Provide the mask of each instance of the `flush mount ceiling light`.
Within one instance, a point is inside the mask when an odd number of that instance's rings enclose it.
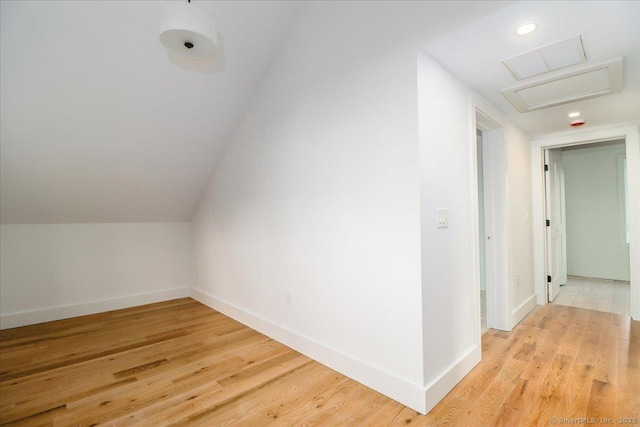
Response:
[[[568,114],[568,117],[571,118],[575,118],[580,116],[582,114],[579,112],[572,112]]]
[[[160,42],[170,51],[182,56],[195,58],[214,57],[217,47],[217,32],[214,27],[213,21],[211,15],[208,11],[192,5],[190,0],[167,5],[164,12],[160,36]]]
[[[516,35],[521,36],[527,35],[532,33],[537,30],[538,26],[538,24],[534,23],[526,23],[517,27],[514,31]]]

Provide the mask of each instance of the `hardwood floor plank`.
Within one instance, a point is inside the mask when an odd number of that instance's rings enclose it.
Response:
[[[447,401],[444,405],[437,404],[438,408],[434,408],[425,418],[426,425],[435,426],[442,426],[462,424],[471,410],[474,404],[474,402],[465,399],[458,398]]]
[[[159,352],[163,352],[168,359],[186,363],[193,360],[194,356],[201,358],[204,363],[209,362],[208,358],[213,358],[212,363],[224,357],[225,352],[232,350],[243,354],[243,348],[254,350],[256,343],[271,341],[269,339],[248,329],[241,332],[229,334],[222,338],[214,338],[214,342],[207,346],[198,340],[190,341],[186,337],[177,338],[134,350],[128,351],[112,357],[104,357],[94,360],[90,363],[84,363],[34,375],[19,382],[4,383],[3,390],[8,397],[2,398],[3,402],[13,402],[22,395],[30,394],[32,398],[28,401],[20,404],[20,411],[33,411],[35,405],[57,406],[65,402],[71,405],[83,394],[87,384],[98,384],[106,382],[113,382],[113,372],[145,363],[150,358],[155,358]],[[82,381],[74,381],[69,385],[70,378],[82,378]],[[61,391],[53,394],[48,391],[53,388]],[[138,378],[144,378],[144,373],[138,373]],[[161,373],[164,371],[156,369],[155,373]],[[194,334],[191,340],[200,336]],[[166,370],[170,369],[175,365],[169,365]]]
[[[568,380],[568,376],[571,371],[574,360],[572,357],[557,353],[553,361],[550,369],[539,391],[537,396],[528,410],[525,419],[525,425],[550,425],[551,418],[556,418],[560,415],[558,408]]]
[[[587,328],[590,315],[590,310],[577,310],[575,313],[568,327],[566,335],[558,347],[558,352],[569,356],[576,357],[580,349],[580,345],[583,340],[585,328]]]
[[[504,363],[504,365],[499,374],[481,396],[476,403],[471,409],[465,418],[465,423],[469,426],[484,426],[491,425],[491,421],[496,415],[502,406],[505,400],[519,379],[526,365],[524,361],[513,358]]]
[[[185,418],[183,410],[175,413],[175,418],[181,418],[173,422],[169,425],[196,425],[204,423],[207,424],[207,418],[217,411],[230,405],[240,404],[251,394],[269,385],[283,376],[291,375],[291,372],[313,362],[305,356],[294,353],[293,354],[280,356],[270,363],[263,363],[259,370],[251,370],[251,375],[244,375],[232,376],[222,380],[222,389],[214,401],[209,401],[206,405],[202,405]]]
[[[331,381],[323,387],[321,391],[306,397],[306,402],[292,409],[286,413],[281,413],[278,417],[265,424],[265,426],[287,426],[300,425],[300,420],[304,419],[315,413],[322,411],[327,407],[327,403],[332,396],[349,386],[354,385],[352,380],[340,374],[331,371],[334,375]],[[398,405],[396,402],[392,402]]]
[[[591,386],[594,374],[594,367],[578,363],[574,363],[571,374],[569,375],[566,387],[558,406],[558,413],[564,417],[570,419],[577,419],[583,416],[586,412],[587,407],[591,390]]]
[[[615,385],[611,384],[594,379],[592,383],[590,396],[587,408],[586,417],[591,419],[600,420],[615,420],[616,412]]]
[[[618,337],[610,327],[602,329],[595,364],[594,379],[607,383],[613,384],[617,384],[617,376],[618,342]]]
[[[618,383],[616,389],[616,403],[617,417],[634,418],[638,419],[640,425],[640,383],[640,340],[628,334],[629,340],[619,339],[618,362]]]
[[[192,423],[189,425],[210,425],[223,426],[236,424],[241,425],[255,425],[263,426],[275,420],[282,424],[282,416],[290,413],[299,407],[304,407],[308,400],[313,401],[313,397],[327,387],[327,383],[335,378],[336,373],[319,364],[311,363],[301,367],[289,375],[283,376],[247,396],[240,405],[229,404],[220,408],[204,417],[196,423]]]
[[[551,418],[578,419],[585,416],[609,419],[637,417],[640,410],[640,323],[623,316],[552,304],[536,308],[511,332],[489,330],[482,338],[483,359],[428,415],[422,415],[189,298],[8,330],[0,332],[0,425],[39,426],[118,425],[247,426],[353,425],[358,426],[455,425],[510,426],[549,425]]]

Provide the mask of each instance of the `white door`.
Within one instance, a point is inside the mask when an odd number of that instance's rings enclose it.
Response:
[[[566,262],[566,246],[564,200],[564,173],[561,149],[547,149],[545,153],[545,179],[547,234],[547,263],[548,301],[552,302],[558,295],[561,285],[566,284],[567,279]]]
[[[565,285],[567,282],[567,257],[566,234],[566,221],[565,198],[565,178],[563,164],[561,161],[556,181],[557,185],[556,194],[558,196],[557,205],[557,219],[558,223],[557,230],[557,236],[560,241],[560,260],[558,280],[560,285]]]

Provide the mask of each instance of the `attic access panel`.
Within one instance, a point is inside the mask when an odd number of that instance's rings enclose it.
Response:
[[[595,97],[621,92],[623,85],[623,57],[602,62],[587,66],[573,67],[572,69],[560,71],[547,76],[542,76],[528,80],[520,84],[500,90],[501,92],[514,106],[519,112],[527,112]]]
[[[521,80],[556,71],[569,67],[579,65],[586,62],[586,56],[580,35],[571,38],[540,47],[530,51],[501,60],[517,80]]]

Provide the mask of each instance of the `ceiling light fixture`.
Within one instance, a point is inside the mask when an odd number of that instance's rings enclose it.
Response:
[[[189,0],[168,5],[165,9],[160,36],[160,41],[168,50],[183,56],[196,58],[213,57],[217,49],[217,32],[214,27],[213,21],[211,15],[207,10],[196,7]]]
[[[585,123],[585,121],[581,119],[577,120],[575,120],[570,123],[570,126],[573,127],[579,127],[584,125]]]
[[[534,23],[526,23],[519,26],[515,29],[515,34],[519,36],[522,36],[530,34],[534,32],[538,28],[538,24]]]
[[[577,112],[572,112],[568,114],[568,117],[573,118],[579,117],[581,114],[582,113],[575,111]]]

